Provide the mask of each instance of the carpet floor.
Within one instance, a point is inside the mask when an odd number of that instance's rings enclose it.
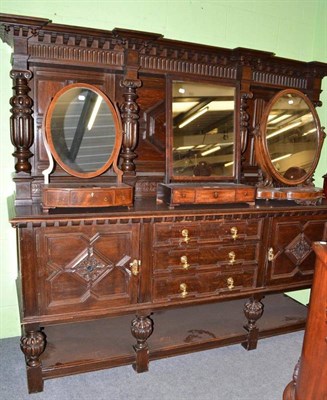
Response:
[[[247,352],[239,344],[160,360],[152,361],[148,373],[136,374],[130,365],[89,373],[53,379],[45,381],[44,392],[28,395],[27,389],[24,359],[19,347],[19,338],[0,339],[0,400],[7,400],[157,400],[278,400],[282,399],[283,390],[292,377],[294,367],[301,353],[303,337],[303,331],[265,339],[261,339],[256,350]]]

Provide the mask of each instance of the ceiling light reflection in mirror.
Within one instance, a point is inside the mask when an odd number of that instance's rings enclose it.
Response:
[[[195,176],[232,177],[234,173],[234,119],[235,97],[235,88],[216,84],[180,81],[174,81],[172,85],[173,97],[172,111],[173,115],[173,175],[190,177]]]
[[[298,179],[305,175],[310,169],[316,153],[318,137],[316,124],[309,107],[305,99],[295,94],[288,93],[281,97],[271,109],[268,119],[266,136],[268,152],[275,169],[282,175],[288,179]]]

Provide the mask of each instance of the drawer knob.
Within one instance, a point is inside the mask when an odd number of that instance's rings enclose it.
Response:
[[[184,243],[188,243],[190,239],[189,237],[189,233],[188,229],[183,229],[181,233],[181,234],[183,238],[182,240]]]
[[[229,258],[229,264],[233,265],[236,261],[235,262],[236,255],[234,251],[230,251],[232,252],[229,252],[228,256]]]
[[[231,234],[233,239],[236,240],[238,237],[238,231],[237,227],[232,227],[230,230]]]
[[[183,284],[180,284],[181,297],[185,298],[187,295],[188,294],[187,289],[187,285],[185,283],[181,283]]]
[[[131,271],[134,276],[137,276],[139,273],[140,272],[141,260],[134,259],[130,264]]]
[[[268,251],[268,261],[272,261],[274,258],[274,251],[272,247],[270,247]]]
[[[227,280],[227,286],[229,290],[232,290],[234,287],[234,279],[231,277],[230,276]]]
[[[183,269],[187,270],[189,268],[190,264],[188,262],[187,256],[185,255],[180,258],[180,259]]]
[[[217,191],[216,190],[213,194],[214,199],[215,198],[219,198],[217,197],[219,196]]]

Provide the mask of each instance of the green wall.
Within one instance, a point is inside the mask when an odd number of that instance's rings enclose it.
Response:
[[[169,38],[230,48],[245,47],[274,52],[278,56],[306,61],[318,61],[327,62],[327,2],[323,0],[211,0],[147,0],[94,0],[90,1],[76,0],[59,0],[50,2],[42,0],[1,0],[0,5],[0,12],[47,18],[56,23],[69,24],[110,30],[117,27],[160,33]],[[9,77],[10,65],[10,47],[0,42],[0,80],[1,85],[0,100],[0,169],[1,173],[0,196],[0,338],[20,335],[18,307],[16,297],[15,281],[17,274],[17,262],[15,242],[15,232],[8,222],[6,199],[15,191],[11,179],[14,163],[9,132],[9,99],[11,95],[11,81]],[[322,186],[321,176],[327,172],[327,145],[325,144],[320,162],[316,174],[316,186]],[[324,109],[318,111],[323,126],[327,126],[327,77],[323,83],[324,92],[322,98]],[[308,291],[295,294],[299,300],[306,303],[308,299]]]

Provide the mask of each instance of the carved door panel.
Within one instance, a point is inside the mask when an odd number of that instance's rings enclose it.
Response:
[[[49,228],[39,229],[36,235],[38,257],[40,309],[41,313],[48,314],[80,311],[128,305],[137,302],[139,286],[139,273],[131,265],[134,259],[139,261],[139,224],[127,224],[122,226],[116,225]]]
[[[317,241],[326,240],[327,236],[327,221],[318,216],[305,216],[295,218],[285,217],[275,218],[271,226],[267,257],[268,263],[268,269],[267,280],[269,285],[276,284],[293,283],[311,281],[314,269],[315,261],[315,255],[312,249],[312,242]]]

